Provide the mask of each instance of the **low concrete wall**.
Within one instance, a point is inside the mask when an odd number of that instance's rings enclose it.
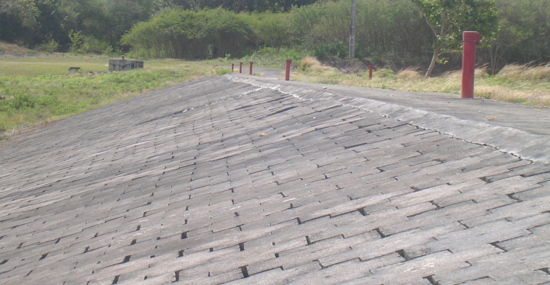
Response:
[[[145,67],[144,66],[144,62],[142,61],[137,61],[123,60],[125,59],[120,60],[116,60],[110,59],[109,62],[109,71],[120,71],[136,69]]]

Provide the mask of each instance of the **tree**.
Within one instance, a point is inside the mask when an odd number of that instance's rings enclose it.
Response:
[[[33,15],[35,14],[37,10],[35,4],[33,0],[0,0],[0,14],[21,13],[19,14],[29,15]]]
[[[441,61],[440,56],[446,53],[459,52],[462,45],[461,42],[462,32],[468,30],[477,31],[483,36],[483,43],[487,43],[489,40],[494,38],[498,29],[498,15],[496,5],[494,0],[412,0],[420,9],[422,15],[431,29],[435,37],[435,41],[433,45],[433,54],[431,62],[425,76],[430,77],[437,63]]]

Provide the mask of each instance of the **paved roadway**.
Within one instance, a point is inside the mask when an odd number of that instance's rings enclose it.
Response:
[[[542,284],[550,281],[550,171],[547,149],[550,112],[546,109],[482,100],[460,100],[448,95],[423,94],[300,83],[235,75],[200,79],[84,113],[31,132],[0,146],[0,284],[365,284]]]

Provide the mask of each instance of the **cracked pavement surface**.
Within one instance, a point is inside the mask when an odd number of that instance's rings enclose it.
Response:
[[[459,117],[444,112],[459,108],[420,110],[421,103],[413,97],[407,106],[381,101],[375,90],[334,86],[329,94],[315,84],[292,83],[241,76],[223,76],[196,80],[87,112],[27,133],[0,148],[0,279],[2,284],[363,284],[542,284],[550,281],[550,170],[546,154],[548,138],[544,131],[536,132],[506,123],[477,121],[471,116]],[[525,106],[507,104],[516,116],[525,115]],[[463,128],[474,124],[476,133]],[[542,110],[539,116],[548,116],[548,110]],[[411,94],[392,91],[397,96]]]

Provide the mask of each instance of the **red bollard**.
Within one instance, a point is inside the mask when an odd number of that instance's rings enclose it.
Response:
[[[249,73],[251,76],[253,73],[253,62],[250,62]]]
[[[234,64],[232,64],[232,72],[234,72]]]
[[[289,59],[287,59],[286,62],[285,79],[287,81],[289,81],[290,77],[290,68],[292,61]]]
[[[242,67],[243,63],[241,61],[240,64],[239,73],[242,73]]]
[[[462,83],[461,98],[473,98],[474,96],[475,63],[476,45],[480,44],[480,33],[473,31],[463,31],[463,52]]]
[[[371,65],[368,66],[369,70],[369,79],[372,79],[373,70],[373,66]]]

